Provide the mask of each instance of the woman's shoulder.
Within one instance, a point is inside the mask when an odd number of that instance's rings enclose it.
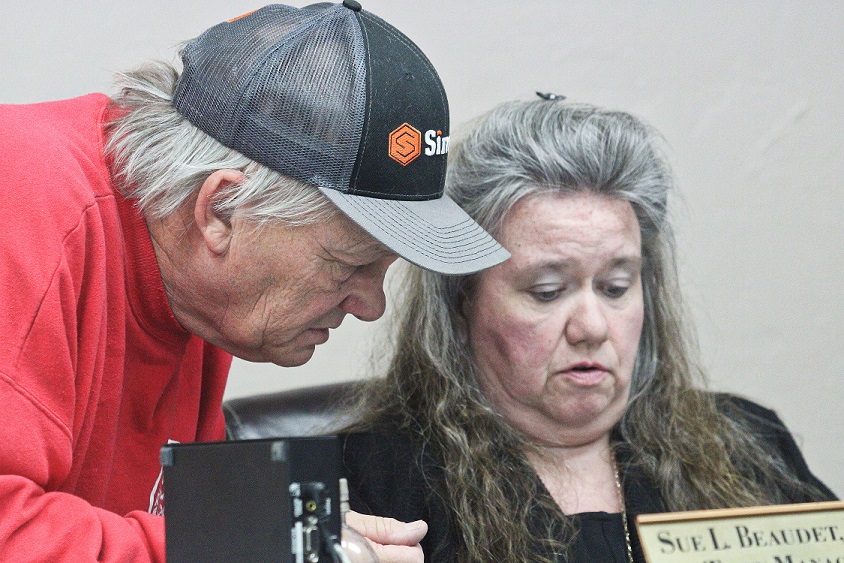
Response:
[[[785,431],[785,426],[775,411],[752,400],[742,396],[730,393],[720,392],[713,392],[712,396],[718,410],[723,414],[729,417],[742,419],[742,420],[762,423],[764,427],[779,428]]]
[[[763,441],[777,457],[781,458],[789,468],[800,480],[817,488],[822,495],[832,499],[836,498],[830,489],[814,476],[808,466],[795,438],[775,411],[747,398],[727,393],[714,393],[713,398],[719,411],[730,419],[742,425],[745,430],[755,435]]]
[[[779,416],[775,411],[752,400],[738,395],[727,393],[713,393],[713,399],[718,411],[727,418],[740,425],[746,430],[760,438],[772,447],[778,450],[786,459],[797,458],[802,461],[802,455],[793,437]]]

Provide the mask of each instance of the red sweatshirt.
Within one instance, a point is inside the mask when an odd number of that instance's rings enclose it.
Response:
[[[0,105],[0,387],[0,561],[164,561],[164,528],[161,513],[159,448],[170,440],[182,442],[223,439],[225,426],[220,406],[232,356],[181,329],[169,308],[146,223],[131,203],[114,191],[103,155],[103,123],[108,98],[100,94],[70,100],[32,105]]]

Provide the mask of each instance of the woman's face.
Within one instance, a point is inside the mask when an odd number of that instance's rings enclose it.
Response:
[[[513,254],[511,259],[479,274],[466,310],[471,348],[479,368],[483,390],[498,411],[513,425],[539,443],[554,446],[580,446],[606,437],[625,409],[644,317],[641,278],[642,261],[640,227],[631,205],[626,201],[589,194],[561,195],[532,196],[519,202],[507,216],[498,240]]]

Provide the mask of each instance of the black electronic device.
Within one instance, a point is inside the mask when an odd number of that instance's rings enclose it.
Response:
[[[339,475],[340,459],[339,447],[335,437],[323,436],[179,444],[169,444],[161,448],[161,461],[163,468],[167,563],[226,562],[260,563],[264,562],[309,563],[339,561],[334,548],[340,537]]]

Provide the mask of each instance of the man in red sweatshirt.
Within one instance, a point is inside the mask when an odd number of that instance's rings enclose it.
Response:
[[[155,62],[123,76],[119,93],[112,98],[97,94],[58,102],[0,107],[0,211],[4,219],[0,258],[0,397],[5,417],[0,429],[0,561],[164,561],[164,502],[158,453],[162,443],[224,439],[224,421],[220,406],[232,356],[290,366],[303,364],[348,313],[366,321],[378,318],[384,311],[383,278],[398,255],[422,267],[448,273],[470,273],[506,260],[507,253],[442,193],[448,138],[448,106],[436,71],[412,42],[391,26],[348,0],[341,5],[321,4],[298,9],[275,4],[212,27],[183,49],[183,71]],[[426,529],[424,523],[403,525],[357,515],[356,525],[380,547],[382,561],[421,561],[418,544]]]

